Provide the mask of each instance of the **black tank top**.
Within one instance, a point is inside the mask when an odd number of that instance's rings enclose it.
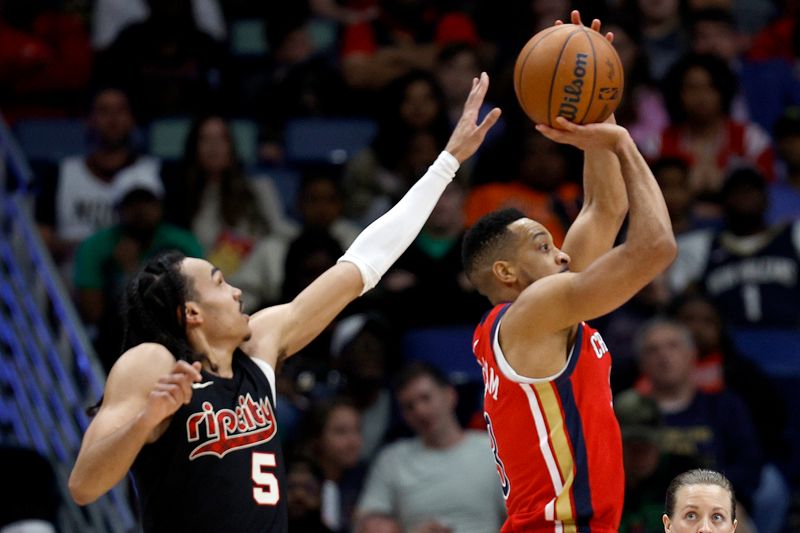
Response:
[[[238,350],[233,355],[233,377],[229,379],[203,372],[203,382],[195,384],[190,404],[181,407],[175,414],[167,430],[155,443],[145,446],[139,454],[132,468],[140,500],[144,532],[238,532],[288,532],[284,482],[284,467],[274,411],[274,374],[266,364],[263,370],[255,360]]]

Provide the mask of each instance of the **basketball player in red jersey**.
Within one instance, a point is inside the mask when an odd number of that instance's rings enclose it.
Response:
[[[677,250],[664,201],[654,177],[627,131],[610,118],[606,123],[580,126],[559,118],[560,130],[538,124],[537,129],[552,140],[573,145],[585,151],[584,180],[584,205],[559,251],[546,228],[513,209],[490,213],[476,223],[465,236],[463,247],[464,268],[472,283],[495,305],[476,328],[472,346],[485,377],[484,415],[509,515],[502,532],[617,532],[623,507],[624,481],[620,432],[612,407],[609,380],[611,360],[601,336],[583,321],[608,313],[624,303],[671,263]],[[630,216],[626,242],[612,249],[627,208]]]

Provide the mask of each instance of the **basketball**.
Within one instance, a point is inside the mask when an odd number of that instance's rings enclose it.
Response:
[[[583,124],[601,122],[617,109],[622,97],[624,84],[622,64],[616,51],[603,35],[582,25],[565,24],[545,29],[533,36],[522,49],[515,62],[514,85],[517,99],[528,117],[537,124],[555,125],[554,118],[562,116],[574,123]]]

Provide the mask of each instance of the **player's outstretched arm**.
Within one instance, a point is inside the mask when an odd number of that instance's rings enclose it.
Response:
[[[76,503],[83,505],[91,503],[115,486],[127,473],[144,445],[155,440],[164,430],[169,419],[180,406],[191,399],[193,382],[200,381],[200,363],[190,364],[184,361],[177,362],[168,350],[160,345],[148,343],[136,347],[123,354],[111,370],[107,381],[102,405],[87,429],[75,464],[69,479],[69,491]]]
[[[584,152],[583,187],[583,203],[581,211],[567,233],[562,248],[570,257],[570,271],[577,272],[584,270],[596,259],[612,248],[625,217],[628,207],[627,197],[618,159],[612,151],[607,149],[589,149]],[[580,12],[574,9],[571,13],[571,22],[577,25],[581,24]],[[601,20],[593,19],[591,26],[592,30],[600,32]],[[612,124],[617,124],[613,113],[605,122]],[[609,32],[605,36],[609,42],[613,42],[614,36]],[[556,25],[562,22],[557,20]]]
[[[381,277],[414,240],[446,187],[452,180],[460,164],[473,155],[500,116],[500,110],[495,108],[478,124],[478,114],[489,86],[489,77],[485,73],[475,79],[461,116],[444,150],[426,173],[393,208],[366,228],[353,243],[336,265],[324,273],[290,303],[266,309],[255,314],[250,321],[252,337],[242,348],[250,355],[263,358],[274,366],[280,358],[294,354],[318,335],[352,300],[375,286]]]
[[[541,125],[536,127],[546,136],[558,142],[568,143],[583,149],[612,149],[619,159],[630,208],[630,222],[626,241],[603,255],[580,273],[567,272],[541,278],[525,289],[506,314],[503,321],[501,335],[511,332],[510,337],[523,341],[550,334],[570,327],[581,321],[603,315],[622,305],[669,265],[675,257],[676,246],[664,199],[652,173],[626,130],[619,126],[604,123],[579,126],[558,118],[563,131]]]

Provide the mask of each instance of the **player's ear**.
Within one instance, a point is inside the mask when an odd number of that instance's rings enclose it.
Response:
[[[492,273],[501,283],[508,284],[514,283],[517,279],[516,269],[508,261],[498,260],[492,264]]]
[[[185,320],[186,326],[195,326],[199,325],[203,323],[203,319],[201,311],[199,307],[196,302],[191,301],[187,301],[184,306]],[[177,311],[180,313],[180,310]]]

